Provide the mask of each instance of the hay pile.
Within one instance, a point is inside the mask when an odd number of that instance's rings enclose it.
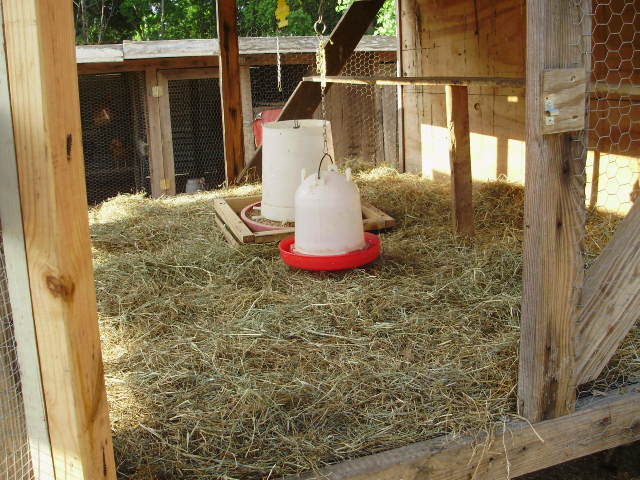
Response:
[[[451,234],[449,187],[383,168],[357,175],[364,198],[397,218],[398,227],[383,235],[384,258],[366,268],[342,273],[318,274],[290,270],[280,261],[275,244],[229,247],[214,224],[213,197],[258,193],[254,186],[160,200],[127,195],[109,201],[91,212],[96,277],[107,384],[120,478],[141,479],[246,479],[275,478],[448,433],[484,429],[515,411],[519,309],[521,290],[522,189],[503,182],[477,186],[475,195],[478,235],[472,244]],[[636,343],[615,360],[607,382],[639,369]]]

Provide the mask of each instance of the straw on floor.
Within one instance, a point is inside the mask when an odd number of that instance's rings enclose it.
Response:
[[[215,197],[258,193],[256,186],[157,200],[124,194],[91,211],[97,291],[109,402],[120,477],[134,479],[272,479],[445,434],[483,430],[515,413],[519,311],[521,288],[522,188],[503,182],[476,185],[475,193],[477,235],[473,243],[451,234],[449,187],[383,167],[356,176],[364,198],[398,219],[398,228],[383,234],[383,257],[369,267],[346,272],[323,274],[291,270],[280,261],[275,244],[229,247],[216,227],[212,202]],[[634,332],[599,383],[589,388],[603,388],[638,373],[640,335]],[[616,225],[617,218],[596,214],[588,247],[592,258]]]

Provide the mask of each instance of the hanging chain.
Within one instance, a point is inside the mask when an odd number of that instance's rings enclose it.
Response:
[[[324,0],[320,0],[318,15],[318,20],[314,23],[314,28],[318,42],[316,57],[316,66],[321,79],[320,85],[321,93],[321,113],[323,132],[323,155],[319,163],[318,170],[318,178],[320,178],[321,167],[324,160],[327,156],[333,164],[335,162],[329,153],[327,120],[326,115],[326,75],[327,71],[326,56],[326,42],[322,39],[327,27],[323,20],[324,4]]]
[[[279,36],[276,36],[276,49],[277,71],[277,83],[278,91],[281,92],[283,91],[282,82],[282,73],[281,58],[280,45]]]

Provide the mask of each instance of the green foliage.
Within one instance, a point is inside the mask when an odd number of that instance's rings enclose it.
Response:
[[[81,44],[110,43],[118,43],[124,40],[146,40],[217,37],[216,20],[216,0],[74,0],[76,19],[77,42]],[[287,0],[291,10],[288,20],[290,25],[281,29],[277,27],[275,12],[278,0],[238,0],[239,20],[239,32],[241,36],[314,35],[313,25],[317,18],[319,0]],[[387,0],[380,12],[371,33],[382,35],[395,34],[395,0]],[[353,0],[325,0],[324,20],[329,31],[334,27],[343,12]]]

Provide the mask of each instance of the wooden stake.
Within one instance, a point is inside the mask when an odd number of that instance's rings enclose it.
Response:
[[[157,199],[165,193],[164,186],[166,182],[165,180],[162,143],[161,120],[160,114],[159,99],[153,92],[158,92],[157,69],[148,67],[145,71],[146,99],[148,119],[147,126],[147,136],[151,182],[150,180],[152,197]]]
[[[116,479],[99,336],[88,221],[75,49],[75,39],[72,3],[55,0],[3,0],[7,62],[22,216],[29,282],[55,477],[59,479],[112,480]]]
[[[468,100],[468,87],[447,85],[446,90],[446,108],[447,122],[450,138],[449,154],[450,158],[453,207],[453,218],[455,231],[460,234],[470,236],[474,234],[474,226],[472,196],[472,180],[469,121]]]
[[[228,184],[234,183],[245,165],[244,152],[243,121],[242,102],[240,80],[240,69],[237,18],[237,0],[217,0],[217,25],[220,48],[220,58],[219,62],[220,74],[220,86],[221,94],[226,175]]]
[[[575,318],[579,288],[582,283],[583,261],[581,251],[585,210],[584,175],[585,157],[581,143],[574,141],[571,134],[562,133],[543,136],[542,129],[543,122],[542,73],[546,68],[560,68],[584,64],[580,49],[574,47],[582,37],[581,26],[573,21],[577,6],[570,0],[528,0],[527,5],[527,83],[526,87],[527,115],[526,189],[525,198],[523,294],[519,378],[519,412],[533,422],[568,414],[574,409],[575,398],[574,355]]]

